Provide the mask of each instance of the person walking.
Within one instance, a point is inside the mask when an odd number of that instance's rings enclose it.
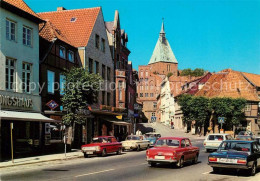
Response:
[[[171,129],[174,129],[174,124],[172,120],[171,123]]]

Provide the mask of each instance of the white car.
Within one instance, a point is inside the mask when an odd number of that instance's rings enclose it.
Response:
[[[204,146],[206,150],[207,153],[210,150],[217,150],[219,146],[222,142],[222,141],[227,140],[233,140],[232,136],[229,134],[225,134],[218,133],[214,134],[209,134],[204,141]]]
[[[150,144],[149,140],[145,140],[144,141],[143,136],[134,135],[131,135],[127,136],[126,140],[121,142],[122,144],[122,149],[125,150],[135,150],[140,151],[142,149],[148,149],[150,145]]]

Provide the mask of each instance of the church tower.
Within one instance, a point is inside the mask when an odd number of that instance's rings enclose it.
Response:
[[[161,74],[168,75],[166,74],[171,73],[175,76],[179,75],[178,74],[178,62],[175,56],[167,39],[164,27],[164,22],[162,22],[161,31],[160,31],[158,40],[155,47],[152,55],[148,64],[149,65],[151,66],[151,70],[156,73]]]

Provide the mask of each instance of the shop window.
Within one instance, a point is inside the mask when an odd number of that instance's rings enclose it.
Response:
[[[22,88],[23,92],[30,93],[30,86],[31,78],[32,64],[27,63],[23,63],[22,68]]]
[[[15,65],[16,61],[15,59],[7,58],[6,61],[5,75],[6,77],[5,76],[5,81],[6,89],[9,90],[14,90],[15,92],[16,88],[16,67]]]

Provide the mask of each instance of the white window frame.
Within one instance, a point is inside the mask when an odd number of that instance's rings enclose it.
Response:
[[[32,77],[32,65],[31,63],[23,62],[22,69],[22,78],[23,88],[23,92],[27,93],[31,93],[31,89],[30,85]],[[27,67],[29,66],[29,71]]]
[[[16,41],[16,40],[17,35],[16,37],[17,32],[16,34],[17,30],[17,23],[14,21],[7,19],[6,20],[6,39],[12,41]],[[14,32],[12,32],[12,23],[14,26]],[[14,38],[11,37],[13,36]]]
[[[33,29],[29,27],[25,26],[23,26],[23,45],[25,45],[31,47],[32,47],[32,43]]]
[[[68,52],[68,60],[73,63],[74,63],[74,52],[70,50]],[[71,55],[72,56],[70,56],[70,55]],[[71,57],[71,60],[70,58]]]
[[[61,46],[59,46],[59,54],[60,58],[61,58],[65,59],[66,57],[66,51],[65,47]],[[63,50],[63,57],[61,54],[61,50]]]
[[[245,109],[245,111],[251,111],[251,104],[246,104]]]
[[[16,91],[16,59],[11,58],[7,57],[6,59],[5,66],[5,86],[6,90]],[[11,77],[11,70],[13,70],[13,74]],[[13,75],[13,82],[11,82],[11,78]],[[11,66],[11,61],[13,61],[13,66]]]
[[[47,89],[48,93],[53,94],[54,94],[55,91],[54,90],[55,76],[55,72],[48,70],[47,71],[47,80],[48,84],[47,85]],[[53,75],[53,79],[51,83],[51,80],[49,78],[49,73],[52,73]],[[51,84],[52,82],[52,86]]]

